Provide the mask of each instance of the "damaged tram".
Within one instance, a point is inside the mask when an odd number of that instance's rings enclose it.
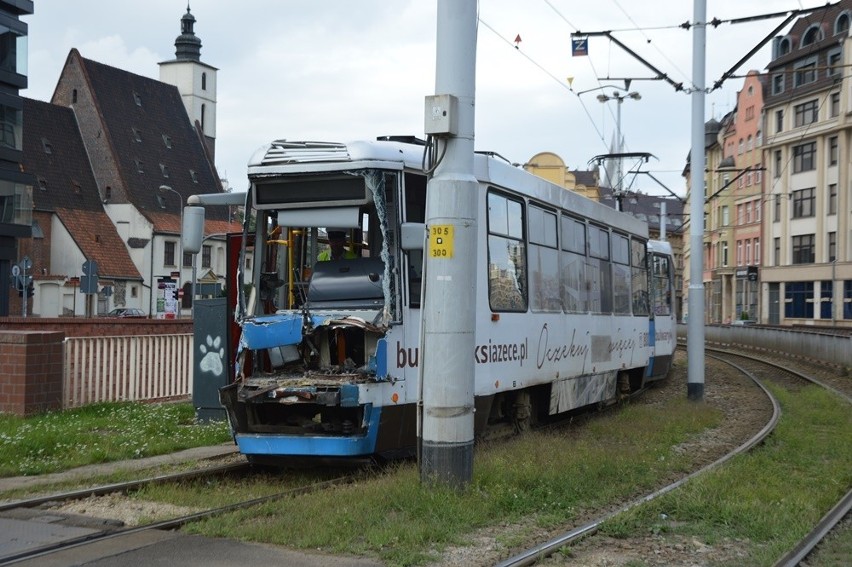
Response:
[[[389,457],[413,454],[416,447],[423,255],[427,236],[425,220],[427,177],[423,169],[425,147],[416,140],[382,139],[349,143],[275,141],[257,151],[248,164],[250,184],[240,266],[250,272],[250,284],[240,285],[235,316],[242,332],[233,358],[236,380],[219,391],[239,450],[255,463],[290,457]],[[490,155],[476,154],[475,174],[480,183],[477,214],[477,255],[469,264],[476,272],[475,387],[475,425],[477,436],[498,421],[520,429],[581,406],[609,402],[667,374],[675,344],[670,247],[650,251],[645,223],[552,184]],[[254,266],[245,265],[247,249],[253,249]],[[345,237],[343,253],[333,240]]]

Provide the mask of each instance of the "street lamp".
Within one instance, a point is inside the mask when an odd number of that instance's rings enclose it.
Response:
[[[178,197],[180,214],[179,242],[178,255],[178,284],[177,289],[181,289],[183,261],[183,246],[182,241],[183,219],[183,199],[180,193],[169,186],[165,185],[161,185],[158,190],[161,192],[169,192],[173,193]],[[179,319],[182,312],[180,301],[177,302],[178,308],[178,317]]]
[[[618,91],[613,91],[612,95],[599,94],[596,98],[599,102],[605,103],[613,99],[617,101],[616,125],[617,147],[617,153],[623,154],[621,130],[621,106],[624,100],[628,98],[639,101],[641,97],[640,93],[633,91],[626,93],[622,93]],[[619,199],[623,188],[622,165],[622,157],[619,155],[616,160],[616,203],[619,203]]]

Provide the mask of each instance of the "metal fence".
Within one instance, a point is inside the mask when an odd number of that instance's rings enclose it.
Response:
[[[191,370],[193,366],[193,334],[172,335],[121,336],[109,337],[70,337],[65,339],[64,358],[63,407],[70,408],[103,401],[150,400],[191,396],[192,390]]]

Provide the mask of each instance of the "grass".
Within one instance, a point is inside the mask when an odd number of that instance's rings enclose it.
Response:
[[[848,405],[815,386],[795,394],[770,386],[782,405],[782,418],[776,431],[760,449],[737,458],[717,472],[702,476],[677,491],[664,496],[606,524],[602,531],[618,538],[642,533],[666,533],[696,536],[709,545],[727,538],[744,538],[753,542],[747,563],[751,565],[771,565],[808,533],[824,514],[852,485],[852,417]]]
[[[0,413],[0,477],[41,474],[59,471],[83,465],[158,455],[193,447],[223,443],[231,438],[225,422],[196,423],[194,408],[188,403],[145,404],[136,402],[95,404],[72,410],[52,412],[25,418]]]
[[[579,523],[587,511],[640,496],[658,485],[660,478],[671,478],[692,469],[691,454],[674,449],[680,444],[718,424],[723,416],[709,406],[676,399],[664,406],[628,405],[618,412],[560,432],[535,432],[506,443],[476,447],[473,481],[464,492],[421,485],[416,464],[401,463],[365,481],[291,499],[284,499],[197,523],[186,529],[192,533],[276,544],[308,551],[376,557],[390,565],[420,565],[433,561],[449,546],[468,545],[476,534],[490,534],[506,547],[522,544],[546,530]],[[746,547],[745,565],[770,565],[796,543],[852,484],[852,413],[844,402],[817,388],[807,388],[795,394],[773,387],[784,411],[777,429],[762,446],[660,498],[603,525],[603,533],[610,537],[689,536],[709,546],[732,538]],[[218,443],[230,438],[225,424],[197,425],[189,404],[127,404],[106,404],[25,419],[0,414],[0,475],[38,474],[96,462],[146,456],[194,446]],[[181,505],[210,507],[280,491],[337,474],[331,469],[318,474],[316,470],[302,474],[258,475],[237,482],[213,479],[144,489],[136,497]]]
[[[421,485],[415,464],[403,464],[365,482],[267,504],[192,525],[187,530],[209,536],[232,537],[317,551],[375,556],[393,565],[417,565],[433,560],[445,546],[465,544],[473,530],[534,519],[528,530],[537,530],[565,524],[576,518],[587,507],[595,507],[653,487],[661,475],[689,469],[688,456],[673,452],[672,446],[719,422],[721,415],[707,406],[698,407],[684,400],[677,402],[664,414],[649,406],[631,406],[610,417],[566,433],[531,433],[511,442],[478,449],[475,457],[474,478],[468,489],[460,493],[439,487],[427,488]]]

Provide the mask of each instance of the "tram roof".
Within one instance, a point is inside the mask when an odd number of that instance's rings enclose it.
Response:
[[[317,173],[370,168],[398,170],[422,171],[424,146],[392,140],[365,140],[346,142],[293,141],[281,139],[263,146],[256,151],[248,162],[248,176],[250,180],[279,175],[306,173]],[[474,175],[478,180],[506,190],[526,195],[544,206],[556,207],[621,229],[644,237],[648,236],[647,224],[629,214],[624,213],[555,184],[489,154],[477,153],[474,158]]]

